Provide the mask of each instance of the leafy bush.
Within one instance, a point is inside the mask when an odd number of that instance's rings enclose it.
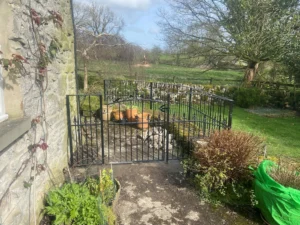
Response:
[[[112,200],[113,201],[115,194],[115,184],[113,178],[112,170],[106,171],[108,170],[102,170],[101,174],[100,175],[100,194],[105,204],[111,204]]]
[[[69,183],[64,185],[60,188],[56,188],[48,193],[46,201],[47,201],[46,212],[47,214],[55,217],[53,224],[56,225],[66,224],[83,225],[93,225],[106,224],[106,220],[108,209],[103,203],[99,205],[96,197],[90,194],[89,190],[84,186],[77,184],[73,183],[71,184]]]
[[[100,194],[99,179],[95,179],[90,177],[89,176],[84,184],[89,190],[91,195],[92,194],[94,196],[98,196]]]
[[[116,189],[112,174],[112,170],[104,170],[106,169],[102,170],[100,175],[100,179],[88,178],[84,185],[88,188],[91,194],[95,196],[100,196],[104,204],[109,205],[111,204],[115,196],[115,193]]]
[[[187,169],[195,173],[195,180],[196,184],[201,191],[203,195],[209,195],[211,192],[216,191],[221,194],[225,195],[229,186],[232,186],[232,191],[242,183],[247,183],[251,178],[251,173],[248,169],[249,165],[256,163],[259,152],[261,149],[261,140],[256,137],[246,133],[227,130],[213,133],[209,139],[207,145],[199,147],[194,153],[194,158],[186,165]]]
[[[265,86],[260,88],[246,87],[238,87],[234,86],[227,89],[224,94],[216,89],[215,94],[221,95],[225,95],[225,96],[234,100],[236,105],[243,108],[247,108],[257,106],[266,106],[280,108],[289,108],[300,111],[300,91],[295,91],[291,89],[273,89],[269,87]]]
[[[264,91],[260,89],[256,88],[252,88],[243,87],[239,88],[233,87],[228,90],[228,94],[235,102],[235,104],[243,108],[247,108],[255,106],[261,106],[265,105],[268,101],[268,97]]]
[[[70,224],[75,225],[111,225],[115,224],[116,217],[109,206],[114,198],[115,194],[115,185],[112,174],[112,170],[107,171],[102,169],[99,179],[88,178],[86,182],[82,185],[74,183],[68,183],[59,188],[57,188],[49,192],[46,200],[47,204],[45,212],[49,215],[54,216],[54,225],[59,225],[63,224],[68,225]]]

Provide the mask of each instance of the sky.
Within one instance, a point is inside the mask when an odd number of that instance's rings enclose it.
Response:
[[[114,12],[119,16],[123,18],[125,25],[121,33],[121,34],[128,42],[140,45],[143,49],[151,49],[155,45],[163,47],[164,43],[161,41],[162,37],[160,35],[160,29],[157,24],[159,18],[157,15],[158,10],[167,4],[162,0],[97,0],[99,3],[107,6]]]

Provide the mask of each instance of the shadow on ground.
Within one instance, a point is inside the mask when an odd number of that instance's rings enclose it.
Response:
[[[188,184],[183,175],[182,167],[178,161],[171,161],[168,165],[162,162],[156,163],[126,164],[118,165],[113,165],[114,174],[121,184],[121,194],[116,209],[118,216],[118,224],[123,225],[242,225],[263,224],[259,218],[251,216],[252,214],[245,211],[240,215],[237,210],[226,207],[214,207],[207,203],[201,201],[197,195],[196,191]],[[99,173],[99,167],[90,167],[86,172],[91,175],[95,175]]]

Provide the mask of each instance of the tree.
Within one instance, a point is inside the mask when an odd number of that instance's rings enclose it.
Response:
[[[259,63],[270,60],[279,61],[287,54],[289,44],[295,32],[295,26],[299,24],[299,0],[170,0],[169,5],[172,13],[165,11],[160,11],[161,22],[158,24],[163,27],[163,31],[166,39],[170,42],[180,42],[187,46],[192,44],[196,46],[194,54],[200,56],[213,56],[222,57],[233,56],[248,63],[245,73],[245,80],[250,81],[255,77]]]
[[[160,47],[158,46],[153,46],[153,48],[152,48],[150,53],[151,57],[151,61],[154,63],[159,64],[161,53],[162,55],[162,51]]]
[[[84,65],[84,90],[87,91],[88,87],[88,74],[87,63],[92,53],[95,49],[95,47],[103,45],[108,45],[107,42],[114,42],[114,46],[119,39],[118,35],[124,25],[123,20],[119,17],[107,7],[100,5],[96,1],[92,1],[90,4],[86,3],[80,3],[78,2],[74,4],[74,17],[76,29],[76,34],[78,42],[77,45],[77,51],[80,52]]]

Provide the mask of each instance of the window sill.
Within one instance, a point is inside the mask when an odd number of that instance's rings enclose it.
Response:
[[[0,122],[2,122],[8,119],[8,115],[6,114],[2,115],[0,117]]]
[[[5,121],[0,123],[0,156],[4,153],[5,149],[16,140],[25,133],[31,128],[31,122],[30,118],[21,118],[17,119],[9,119]]]

